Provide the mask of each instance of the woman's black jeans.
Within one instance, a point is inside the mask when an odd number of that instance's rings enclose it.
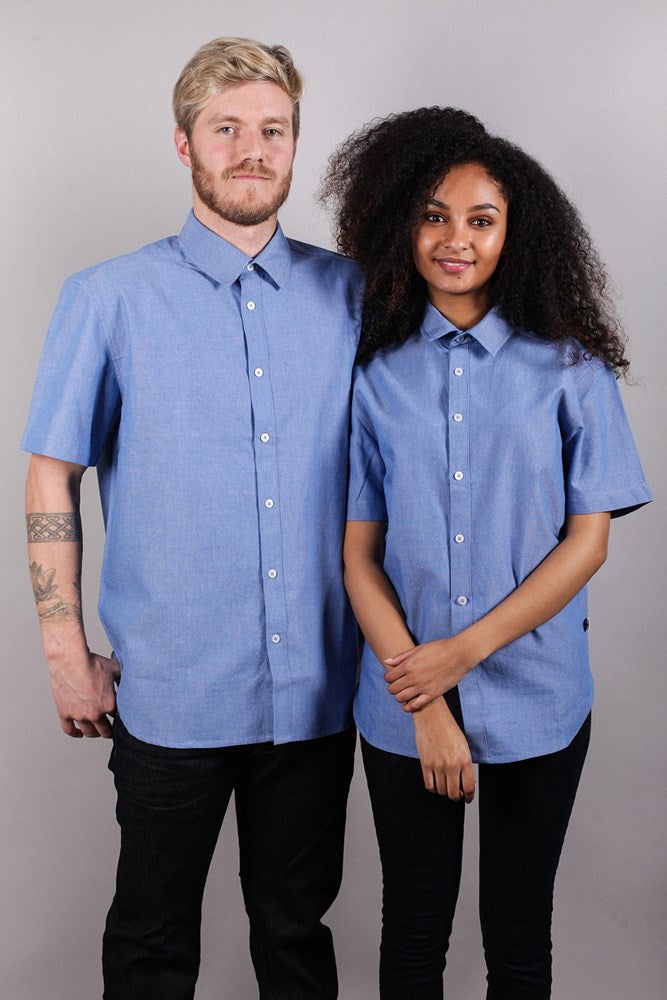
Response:
[[[262,1000],[333,1000],[337,995],[337,976],[330,931],[320,920],[337,895],[341,880],[346,803],[353,766],[355,731],[284,745],[263,744],[219,749],[172,749],[138,741],[116,718],[111,765],[118,795],[117,816],[121,830],[121,848],[115,896],[108,916],[103,949],[105,1000],[192,1000],[199,967],[202,894],[211,859],[231,793],[235,794],[242,888],[250,925],[250,949]],[[229,995],[223,981],[219,995]]]
[[[571,744],[559,752],[508,764],[479,764],[478,788],[480,831],[480,914],[488,983],[487,1000],[548,1000],[551,993],[551,923],[555,874],[590,738],[590,714]],[[377,750],[362,739],[362,750],[381,855],[383,875],[383,920],[380,968],[380,1000],[440,1000],[443,996],[443,973],[460,880],[465,805],[425,791],[419,760]]]

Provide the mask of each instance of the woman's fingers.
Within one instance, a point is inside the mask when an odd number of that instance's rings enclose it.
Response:
[[[468,805],[473,801],[475,792],[475,777],[472,762],[468,761],[461,770],[460,783],[460,787],[465,801]]]

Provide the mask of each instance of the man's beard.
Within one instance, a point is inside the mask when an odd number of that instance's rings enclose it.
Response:
[[[190,149],[191,168],[193,185],[201,201],[212,211],[225,221],[242,226],[250,226],[262,223],[275,214],[285,201],[289,193],[292,176],[292,170],[282,179],[279,188],[272,187],[269,200],[262,201],[252,192],[241,193],[236,200],[222,196],[216,190],[217,184],[227,181],[239,173],[254,174],[268,178],[270,183],[276,180],[276,173],[264,167],[257,169],[250,160],[215,175],[204,168],[194,152]]]

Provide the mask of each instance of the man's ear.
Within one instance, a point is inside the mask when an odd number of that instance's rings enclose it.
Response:
[[[177,126],[174,133],[174,138],[177,154],[182,163],[189,168],[192,166],[191,161],[189,147],[189,141],[184,129],[178,126]]]

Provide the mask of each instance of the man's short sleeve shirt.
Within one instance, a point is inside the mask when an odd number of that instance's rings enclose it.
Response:
[[[126,727],[142,740],[169,746],[210,746],[307,739],[339,731],[349,724],[356,667],[356,629],[342,584],[341,551],[345,512],[350,382],[359,329],[360,281],[354,264],[339,255],[285,238],[280,228],[262,252],[252,260],[200,224],[191,213],[181,234],[77,274],[66,283],[46,340],[22,448],[29,451],[97,468],[107,528],[99,612],[123,672],[117,702]]]

